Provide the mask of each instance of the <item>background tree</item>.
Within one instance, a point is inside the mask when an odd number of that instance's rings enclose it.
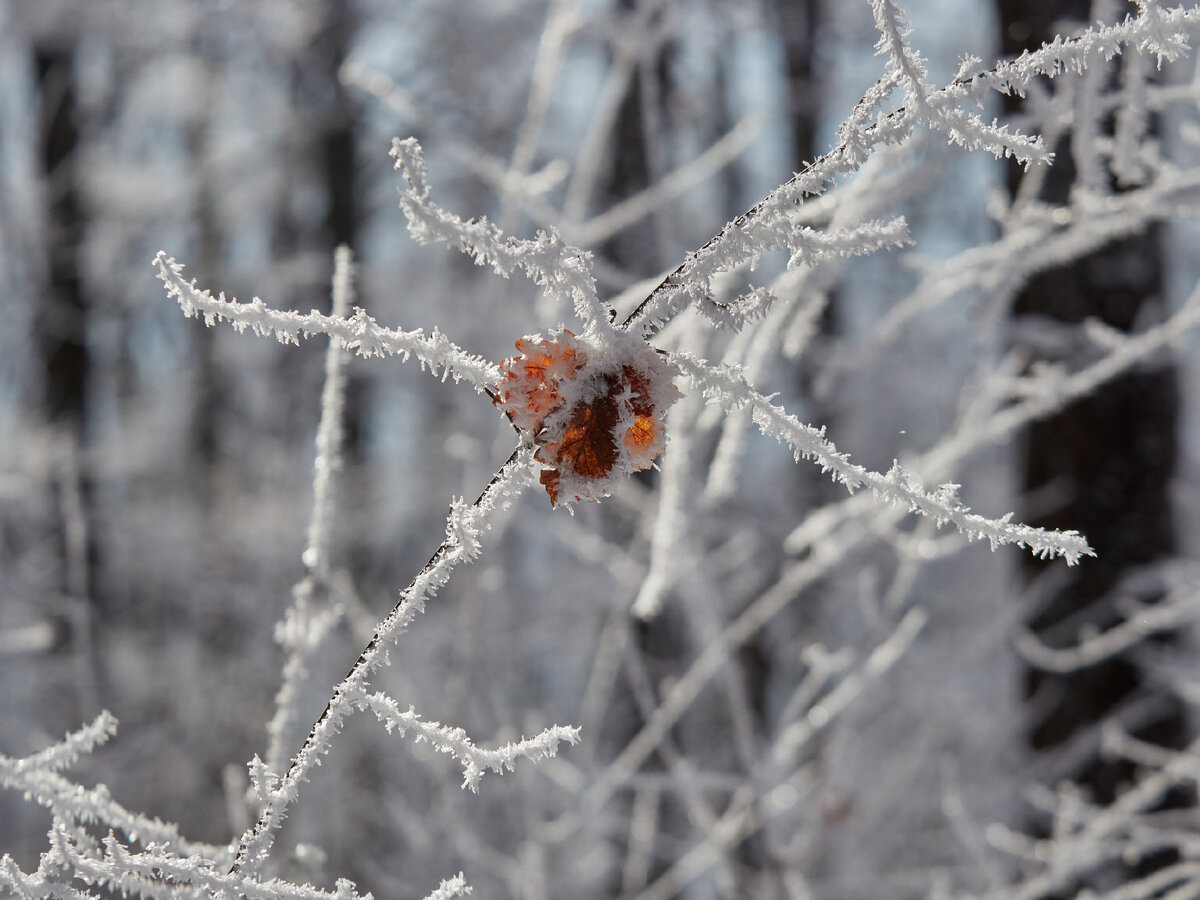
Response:
[[[1200,315],[1179,253],[1162,322],[1141,318],[1126,332],[1063,321],[1061,365],[1031,364],[1012,346],[1012,300],[1023,286],[1145,224],[1190,218],[1197,162],[1183,123],[1196,116],[1184,39],[1196,42],[1198,11],[1146,4],[1016,63],[995,63],[997,26],[975,3],[913,5],[913,34],[888,0],[824,6],[816,41],[783,20],[806,5],[529,2],[394,5],[268,0],[250,5],[175,2],[66,4],[0,4],[0,104],[22,127],[0,131],[0,270],[8,328],[0,331],[0,755],[0,882],[29,896],[91,896],[90,879],[148,898],[223,891],[262,897],[456,896],[464,878],[485,896],[770,897],[1044,896],[1090,888],[1116,897],[1195,888],[1193,823],[1154,812],[1194,771],[1194,754],[1131,736],[1124,706],[1095,734],[1137,779],[1106,797],[1060,781],[1071,747],[1033,768],[1019,692],[1021,666],[1077,671],[1193,621],[1195,572],[1181,531],[1154,607],[1124,607],[1095,634],[1028,633],[1021,550],[966,540],[1024,541],[1079,562],[1036,560],[1043,580],[1089,571],[1082,538],[1027,529],[1002,514],[1026,506],[1012,435],[1187,342]],[[71,36],[77,108],[75,262],[87,318],[87,437],[78,466],[90,479],[95,594],[106,599],[91,672],[47,624],[70,536],[42,423],[39,329],[43,191],[37,47]],[[528,454],[563,468],[580,446],[509,420],[493,402],[535,334],[566,343],[565,326],[593,360],[553,389],[581,403],[604,360],[670,367],[674,384],[658,470],[611,482],[604,502],[553,510]],[[1052,197],[1003,192],[1006,151],[1044,173],[1049,149],[1022,133],[1070,135],[1075,187]],[[1187,657],[1159,647],[1137,659],[1148,704],[1184,694],[1197,676]],[[297,329],[342,339],[293,347],[185,320],[163,289],[187,311],[288,338]],[[793,115],[807,66],[822,104],[805,123]],[[1031,99],[999,128],[997,92],[1016,89]],[[612,369],[614,409],[648,390]],[[85,726],[88,690],[113,714]],[[1087,110],[1116,111],[1109,142]],[[1127,863],[1166,850],[1153,874]],[[1031,810],[1047,817],[1045,832],[1024,834]],[[835,292],[839,328],[821,330]],[[1141,173],[1114,189],[1106,170]],[[1141,123],[1165,122],[1160,142]]]
[[[1038,522],[1049,526],[1071,520],[1095,539],[1098,563],[1049,585],[1034,583],[1032,629],[1053,645],[1086,627],[1107,628],[1122,618],[1121,603],[1155,603],[1165,590],[1160,568],[1176,551],[1172,497],[1176,469],[1179,405],[1176,367],[1166,360],[1127,374],[1054,417],[1032,425],[1026,438],[1023,479]],[[1160,744],[1179,747],[1187,743],[1186,713],[1178,697],[1164,691],[1134,649],[1087,668],[1063,673],[1029,668],[1030,740],[1035,749],[1060,751],[1047,756],[1054,775],[1077,779],[1107,802],[1130,776],[1128,761],[1103,757],[1097,725],[1115,714],[1133,733]],[[1085,352],[1057,323],[1079,323],[1090,317],[1127,334],[1165,314],[1163,225],[1155,223],[1033,277],[1014,302],[1015,336],[1031,360],[1070,361]],[[1079,87],[1082,114],[1091,119],[1055,139],[1056,165],[1028,176],[1010,164],[1009,187],[1017,201],[1067,205],[1072,190],[1134,187],[1141,179],[1117,160],[1103,170],[1095,167],[1093,144],[1112,139],[1117,124],[1112,113],[1090,106],[1104,83],[1086,79]],[[999,0],[1003,52],[1011,56],[1037,47],[1068,23],[1110,19],[1124,11],[1123,4],[1082,2],[1029,3]],[[1128,84],[1146,74],[1129,72],[1147,62],[1131,56],[1110,77]],[[1023,105],[1014,97],[1005,102],[1010,114],[1019,114]]]

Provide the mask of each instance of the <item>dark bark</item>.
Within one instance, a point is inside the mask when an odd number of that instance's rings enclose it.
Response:
[[[362,224],[363,208],[357,158],[361,111],[359,102],[341,84],[338,73],[347,56],[359,22],[354,0],[323,0],[321,24],[303,58],[296,61],[292,71],[293,94],[297,117],[308,140],[306,155],[296,160],[304,176],[318,181],[327,204],[319,223],[297,222],[288,208],[287,197],[277,217],[274,250],[279,259],[299,254],[325,253],[332,263],[332,249],[343,244],[356,251]],[[364,411],[363,384],[350,373],[348,382],[344,424],[346,453],[352,459],[357,455]],[[328,304],[328,281],[313,285],[312,307]]]
[[[787,87],[789,121],[794,149],[794,168],[798,171],[802,165],[815,157],[815,136],[820,103],[814,75],[814,62],[817,32],[821,15],[820,0],[773,0],[774,12],[778,22],[780,39],[783,45]]]
[[[48,272],[36,322],[38,351],[43,370],[41,408],[46,420],[80,434],[86,423],[87,401],[86,387],[91,366],[86,339],[86,311],[79,269],[79,254],[83,229],[75,151],[79,140],[73,52],[70,48],[42,47],[36,51],[37,80],[40,86],[39,133],[38,151],[45,180]]]
[[[190,121],[187,140],[197,178],[195,215],[198,241],[195,267],[211,285],[224,283],[223,259],[224,235],[219,220],[216,199],[219,188],[212,163],[213,155],[213,83],[216,69],[222,65],[220,54],[202,37],[195,52],[208,72],[202,84],[197,86],[199,108]],[[190,481],[200,492],[201,503],[212,499],[215,489],[214,480],[220,452],[220,436],[222,429],[222,399],[230,394],[222,373],[216,363],[214,336],[206,329],[191,329],[192,398],[189,419],[189,451],[194,456],[200,476]]]
[[[323,42],[321,68],[333,92],[324,119],[325,125],[321,138],[323,174],[329,201],[324,227],[334,247],[344,245],[356,250],[362,223],[361,185],[358,176],[357,151],[361,109],[340,82],[339,71],[347,55],[358,21],[353,8],[353,0],[329,0],[327,11],[327,28]],[[343,414],[344,450],[351,464],[361,460],[361,436],[366,408],[366,385],[352,373],[347,373],[346,396]],[[364,495],[358,501],[367,502]]]
[[[619,108],[610,144],[610,169],[601,184],[598,200],[603,207],[611,206],[643,190],[653,182],[661,164],[652,154],[665,135],[652,133],[650,120],[660,121],[667,111],[662,104],[663,94],[668,81],[669,46],[659,48],[653,59],[640,61]],[[665,263],[656,238],[654,217],[648,217],[608,239],[601,249],[601,254],[634,276],[645,277],[661,269]],[[638,16],[636,0],[618,0],[617,8],[622,16]],[[658,99],[659,107],[653,110],[647,108],[646,100],[653,97]],[[647,29],[656,27],[653,17],[643,26]]]
[[[102,674],[96,653],[97,625],[102,618],[96,593],[98,558],[95,537],[94,489],[85,452],[89,422],[88,385],[93,366],[87,338],[88,310],[81,275],[81,249],[85,226],[76,152],[82,143],[79,106],[76,93],[75,48],[69,44],[59,43],[38,46],[33,53],[39,91],[38,154],[45,186],[46,268],[44,286],[34,320],[36,353],[42,370],[38,417],[59,432],[55,478],[49,489],[53,531],[61,561],[58,588],[63,599],[62,618],[54,622],[60,638],[54,649],[72,656],[74,664],[76,697],[82,719],[93,715],[100,708],[99,689]]]
[[[1174,552],[1170,484],[1175,465],[1178,397],[1174,367],[1158,364],[1125,375],[1051,419],[1032,426],[1025,436],[1024,483],[1030,492],[1051,486],[1064,500],[1036,524],[1084,531],[1099,555],[1072,570],[1067,581],[1034,616],[1030,626],[1050,644],[1074,641],[1083,622],[1103,628],[1114,624],[1118,613],[1098,602],[1131,573]],[[1045,272],[1031,281],[1016,302],[1015,316],[1036,316],[1073,324],[1091,316],[1126,332],[1159,302],[1163,292],[1163,256],[1159,232],[1154,229],[1110,244],[1068,266]],[[1030,741],[1037,750],[1058,746],[1086,727],[1114,713],[1139,692],[1146,678],[1128,654],[1077,673],[1062,675],[1029,670],[1026,683],[1040,716],[1031,724]],[[1053,35],[1052,24],[1067,19],[1087,21],[1090,5],[1082,0],[998,0],[1006,56],[1036,46]],[[1179,700],[1169,696],[1154,706],[1139,735],[1174,747],[1183,744],[1186,725]],[[1073,776],[1094,790],[1099,800],[1109,800],[1130,774],[1126,766],[1095,757]],[[1056,160],[1043,189],[1043,200],[1064,203],[1075,174],[1066,142],[1056,149]],[[1022,173],[1012,166],[1009,186],[1015,191]],[[1026,561],[1030,577],[1042,571],[1043,563]],[[1007,100],[1011,112],[1020,101]],[[1139,598],[1153,603],[1154,595]]]
[[[816,72],[816,60],[820,44],[818,36],[823,16],[822,0],[772,0],[773,11],[778,23],[779,35],[783,46],[787,88],[789,122],[792,134],[793,154],[793,170],[798,171],[817,157],[816,135],[820,104],[820,92]],[[814,403],[813,415],[828,427],[833,427],[835,411],[828,403],[821,403],[814,391],[815,373],[806,362],[798,373],[800,392]],[[839,330],[835,297],[831,295],[820,319],[820,334],[826,337],[836,335]],[[818,482],[824,487],[830,484],[823,476]]]

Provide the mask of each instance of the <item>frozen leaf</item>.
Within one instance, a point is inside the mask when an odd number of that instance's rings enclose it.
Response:
[[[596,500],[612,491],[618,478],[650,467],[664,447],[663,415],[679,394],[670,380],[672,370],[650,346],[628,335],[607,336],[604,345],[592,346],[565,329],[548,338],[526,337],[515,344],[521,354],[501,362],[502,377],[495,401],[509,416],[515,426],[529,436],[536,449],[536,458],[545,467],[540,477],[555,508],[577,500]]]

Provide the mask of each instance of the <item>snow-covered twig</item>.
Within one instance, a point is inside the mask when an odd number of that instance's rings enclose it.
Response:
[[[182,266],[161,250],[153,261],[170,297],[176,298],[186,317],[203,316],[209,326],[219,320],[227,321],[238,331],[249,329],[260,335],[274,334],[281,343],[298,343],[300,338],[323,333],[363,357],[396,355],[406,359],[413,355],[434,374],[457,381],[465,380],[481,392],[498,381],[499,371],[493,364],[458,347],[436,329],[427,337],[422,329],[406,332],[381,326],[360,307],[348,318],[324,315],[314,310],[308,314],[273,309],[257,297],[247,304],[226,298],[223,293],[214,298],[208,290],[199,290],[194,280],[185,280]]]
[[[79,878],[108,887],[125,895],[135,895],[151,900],[172,900],[176,898],[207,898],[217,896],[233,896],[256,900],[371,900],[371,894],[358,892],[354,883],[346,879],[338,879],[335,891],[325,891],[306,884],[300,885],[281,879],[259,880],[249,876],[217,871],[211,860],[197,856],[178,856],[159,847],[149,847],[143,851],[131,850],[110,834],[101,843],[102,851],[97,853],[89,847],[79,846],[63,828],[57,827],[50,832],[51,852]]]
[[[331,520],[334,510],[335,476],[342,466],[343,425],[342,420],[346,386],[344,373],[345,357],[343,346],[336,341],[331,341],[326,353],[320,417],[316,439],[316,456],[314,460],[313,509],[307,532],[308,544],[302,558],[308,568],[324,578],[327,574]],[[352,252],[345,246],[337,248],[332,285],[332,318],[343,318],[348,315],[354,300],[354,265]]]
[[[532,241],[506,238],[496,226],[483,217],[466,222],[433,203],[425,180],[426,172],[420,146],[414,138],[395,138],[391,150],[396,169],[402,171],[409,183],[409,189],[401,192],[400,205],[409,222],[409,231],[421,243],[442,241],[468,255],[479,265],[489,265],[498,274],[506,278],[520,268],[550,295],[569,297],[583,326],[583,335],[596,340],[609,329],[608,313],[599,299],[586,252],[566,245],[555,230],[540,231]]]
[[[954,432],[934,448],[910,461],[907,468],[920,473],[946,473],[954,471],[960,463],[982,448],[1009,440],[1027,425],[1052,415],[1122,374],[1147,361],[1181,341],[1186,334],[1200,326],[1200,286],[1199,282],[1189,297],[1168,319],[1136,335],[1110,335],[1109,349],[1101,358],[1070,375],[1052,372],[1031,381],[1023,399]],[[785,547],[790,553],[798,553],[831,535],[843,524],[861,514],[872,500],[866,496],[850,498],[821,508],[794,529],[786,540]]]
[[[253,872],[266,856],[290,803],[295,799],[310,770],[327,753],[346,716],[353,710],[354,700],[363,695],[372,675],[386,662],[388,648],[424,608],[426,600],[446,584],[454,568],[477,557],[481,550],[480,538],[489,529],[496,514],[509,505],[531,479],[536,467],[530,447],[522,445],[509,457],[474,503],[454,500],[448,517],[445,539],[402,594],[391,612],[380,622],[372,638],[338,686],[285,773],[277,780],[268,776],[257,780],[266,787],[267,798],[255,824],[241,835],[232,872]]]
[[[23,793],[27,798],[49,810],[57,821],[63,823],[99,823],[122,832],[132,841],[148,846],[157,845],[185,855],[197,855],[212,859],[221,858],[225,849],[185,840],[175,825],[132,812],[113,800],[104,784],[86,788],[65,778],[57,770],[71,764],[82,754],[89,753],[116,733],[117,720],[106,710],[94,720],[50,747],[22,759],[13,759],[0,755],[0,786]]]
[[[1068,39],[1060,37],[1047,46],[972,76],[964,73],[939,91],[926,91],[920,84],[920,70],[907,55],[898,63],[893,59],[890,72],[866,93],[839,133],[839,143],[737,218],[664,279],[627,319],[625,326],[646,336],[674,317],[682,307],[674,295],[679,284],[707,283],[699,261],[712,273],[738,264],[751,246],[754,256],[770,245],[767,237],[806,196],[819,194],[838,177],[859,170],[875,147],[905,141],[921,119],[945,130],[952,141],[970,150],[983,149],[998,156],[1011,155],[1025,165],[1048,162],[1052,157],[1039,139],[1024,136],[999,123],[986,123],[976,114],[963,112],[957,105],[964,100],[979,104],[990,91],[1021,94],[1034,78],[1055,76],[1067,70],[1083,72],[1093,57],[1109,59],[1130,43],[1140,52],[1158,54],[1160,59],[1173,60],[1186,48],[1188,36],[1200,30],[1200,10],[1180,8],[1168,12],[1147,9],[1116,26],[1098,25]],[[918,108],[910,103],[868,124],[867,117],[904,77],[907,89],[925,100]],[[885,0],[872,0],[887,25],[896,7]],[[885,33],[881,42],[888,51],[901,52]]]
[[[426,741],[440,752],[449,754],[463,766],[463,787],[477,793],[483,776],[488,770],[498,773],[514,770],[517,758],[525,758],[535,761],[556,756],[559,743],[577,744],[580,740],[578,727],[553,725],[532,738],[504,744],[492,750],[479,748],[461,728],[424,720],[411,708],[402,711],[395,700],[380,692],[369,694],[347,695],[347,699],[360,709],[370,709],[389,731],[395,730],[402,736],[410,729],[417,733],[417,739]]]
[[[301,558],[308,570],[304,578],[293,587],[293,602],[276,628],[276,639],[287,652],[281,684],[276,696],[276,711],[267,727],[269,739],[266,762],[270,771],[282,770],[301,723],[300,717],[301,690],[312,656],[341,618],[343,608],[330,597],[329,540],[335,504],[335,478],[343,463],[343,412],[346,384],[344,371],[345,350],[337,340],[331,340],[326,352],[320,416],[316,439],[316,454],[313,467],[313,507],[307,530],[308,542]],[[344,318],[352,306],[354,294],[352,253],[348,247],[339,247],[336,252],[331,294],[331,317]]]
[[[1060,532],[1011,523],[1011,514],[993,520],[970,512],[957,498],[957,485],[944,484],[934,491],[927,491],[912,474],[896,463],[887,474],[877,473],[853,463],[826,438],[823,430],[804,424],[765,396],[755,391],[734,370],[713,368],[686,354],[671,354],[672,363],[709,399],[731,412],[748,408],[753,420],[763,433],[775,438],[791,447],[797,459],[811,459],[851,491],[866,487],[879,499],[904,506],[941,524],[949,522],[971,540],[985,539],[994,547],[1009,544],[1027,547],[1040,558],[1063,557],[1069,565],[1076,565],[1082,556],[1095,556],[1094,552],[1083,537],[1074,531]]]
[[[1194,582],[1176,587],[1153,604],[1140,604],[1124,621],[1096,635],[1087,637],[1074,646],[1062,648],[1049,647],[1028,629],[1019,631],[1015,639],[1016,648],[1031,665],[1045,671],[1064,673],[1084,669],[1116,656],[1153,634],[1172,631],[1200,617],[1200,586]]]
[[[99,900],[100,895],[75,888],[69,884],[55,881],[40,871],[29,873],[22,871],[12,857],[6,853],[0,859],[0,887],[7,887],[16,896],[23,898],[45,898],[45,900]]]
[[[117,731],[117,719],[105,709],[92,722],[65,736],[63,740],[20,760],[10,760],[0,755],[0,778],[6,770],[14,775],[36,771],[53,772],[69,767],[75,763],[80,756],[90,754],[97,747],[107,742]]]

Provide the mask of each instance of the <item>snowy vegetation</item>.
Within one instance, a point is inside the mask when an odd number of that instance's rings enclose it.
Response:
[[[84,542],[130,560],[114,595],[163,597],[80,614],[135,618],[158,601],[195,628],[208,615],[228,622],[207,644],[174,623],[157,649],[131,624],[85,622],[97,645],[65,654],[19,702],[50,696],[54,682],[93,684],[95,706],[57,743],[5,724],[0,786],[49,812],[48,844],[3,855],[0,884],[19,897],[460,897],[906,897],[1200,897],[1200,820],[1187,797],[1200,775],[1200,743],[1157,745],[1137,734],[1160,691],[1194,701],[1200,674],[1186,650],[1200,599],[1191,544],[1129,577],[1106,601],[1120,616],[1082,622],[1054,647],[1023,623],[1065,570],[1096,564],[1097,551],[1079,530],[1022,523],[1054,511],[1055,491],[1020,497],[1013,451],[1025,429],[1190,345],[1200,320],[1200,283],[1187,284],[1125,331],[1098,320],[1033,324],[1034,342],[1013,322],[1017,295],[1034,278],[1154,226],[1186,237],[1200,187],[1200,82],[1192,62],[1200,8],[1097,2],[1092,26],[1069,29],[1039,50],[989,64],[970,54],[938,85],[902,10],[890,0],[862,2],[877,41],[872,80],[822,153],[722,227],[714,187],[751,145],[752,118],[693,145],[650,145],[647,183],[625,198],[605,197],[600,184],[630,83],[651,120],[696,98],[654,96],[657,52],[687,32],[673,11],[642,3],[622,15],[594,14],[563,0],[545,10],[519,99],[494,86],[497,109],[515,109],[499,153],[454,110],[427,106],[360,53],[339,61],[340,87],[392,126],[421,133],[391,142],[400,211],[417,248],[338,247],[327,314],[294,301],[316,250],[276,266],[221,264],[264,300],[216,295],[211,232],[235,231],[249,201],[222,209],[220,134],[204,132],[190,201],[165,182],[158,203],[192,210],[194,255],[156,245],[153,267],[169,299],[210,326],[174,339],[123,331],[133,361],[221,340],[151,401],[141,394],[139,437],[93,424],[90,448],[36,428],[4,446],[6,471],[51,488],[80,572],[92,572]],[[1020,668],[1077,673],[1125,653],[1148,666],[1147,692],[1054,751],[1039,754],[1022,740]],[[172,489],[143,483],[135,472],[194,428],[173,406],[232,421],[223,401],[241,410],[222,450],[162,469]],[[583,128],[558,120],[576,43],[606,63]],[[38,545],[6,537],[14,570],[9,631],[39,603]],[[104,696],[149,698],[191,728],[192,746],[99,705]],[[1092,755],[1129,765],[1110,798],[1065,775]],[[186,531],[154,491],[184,489],[204,496],[213,524]],[[115,785],[149,768],[175,803],[130,802]],[[38,490],[8,488],[5,526],[42,515]],[[430,35],[487,42],[448,11],[429,11]],[[1074,178],[1061,203],[1039,192],[1066,149]],[[94,270],[127,258],[113,234],[87,247]],[[714,28],[747,28],[719,4],[702,10]],[[1006,160],[1025,171],[1011,196],[999,186]],[[150,659],[191,673],[158,686]],[[9,649],[4,678],[41,650]],[[440,189],[440,165],[474,187]],[[66,599],[79,604],[93,590],[82,574]],[[1034,556],[1037,576],[1022,582],[1018,553]],[[99,162],[92,193],[117,190]],[[1001,97],[1025,98],[1016,115],[999,117]],[[442,243],[488,272],[437,256]],[[145,252],[122,280],[149,279]],[[316,426],[315,457],[292,439]],[[613,244],[624,233],[655,265]],[[298,15],[292,53],[310,38]],[[324,365],[303,346],[324,337]],[[512,28],[537,20],[519,3]],[[212,127],[194,111],[184,131]],[[1179,282],[1195,256],[1180,252]]]

